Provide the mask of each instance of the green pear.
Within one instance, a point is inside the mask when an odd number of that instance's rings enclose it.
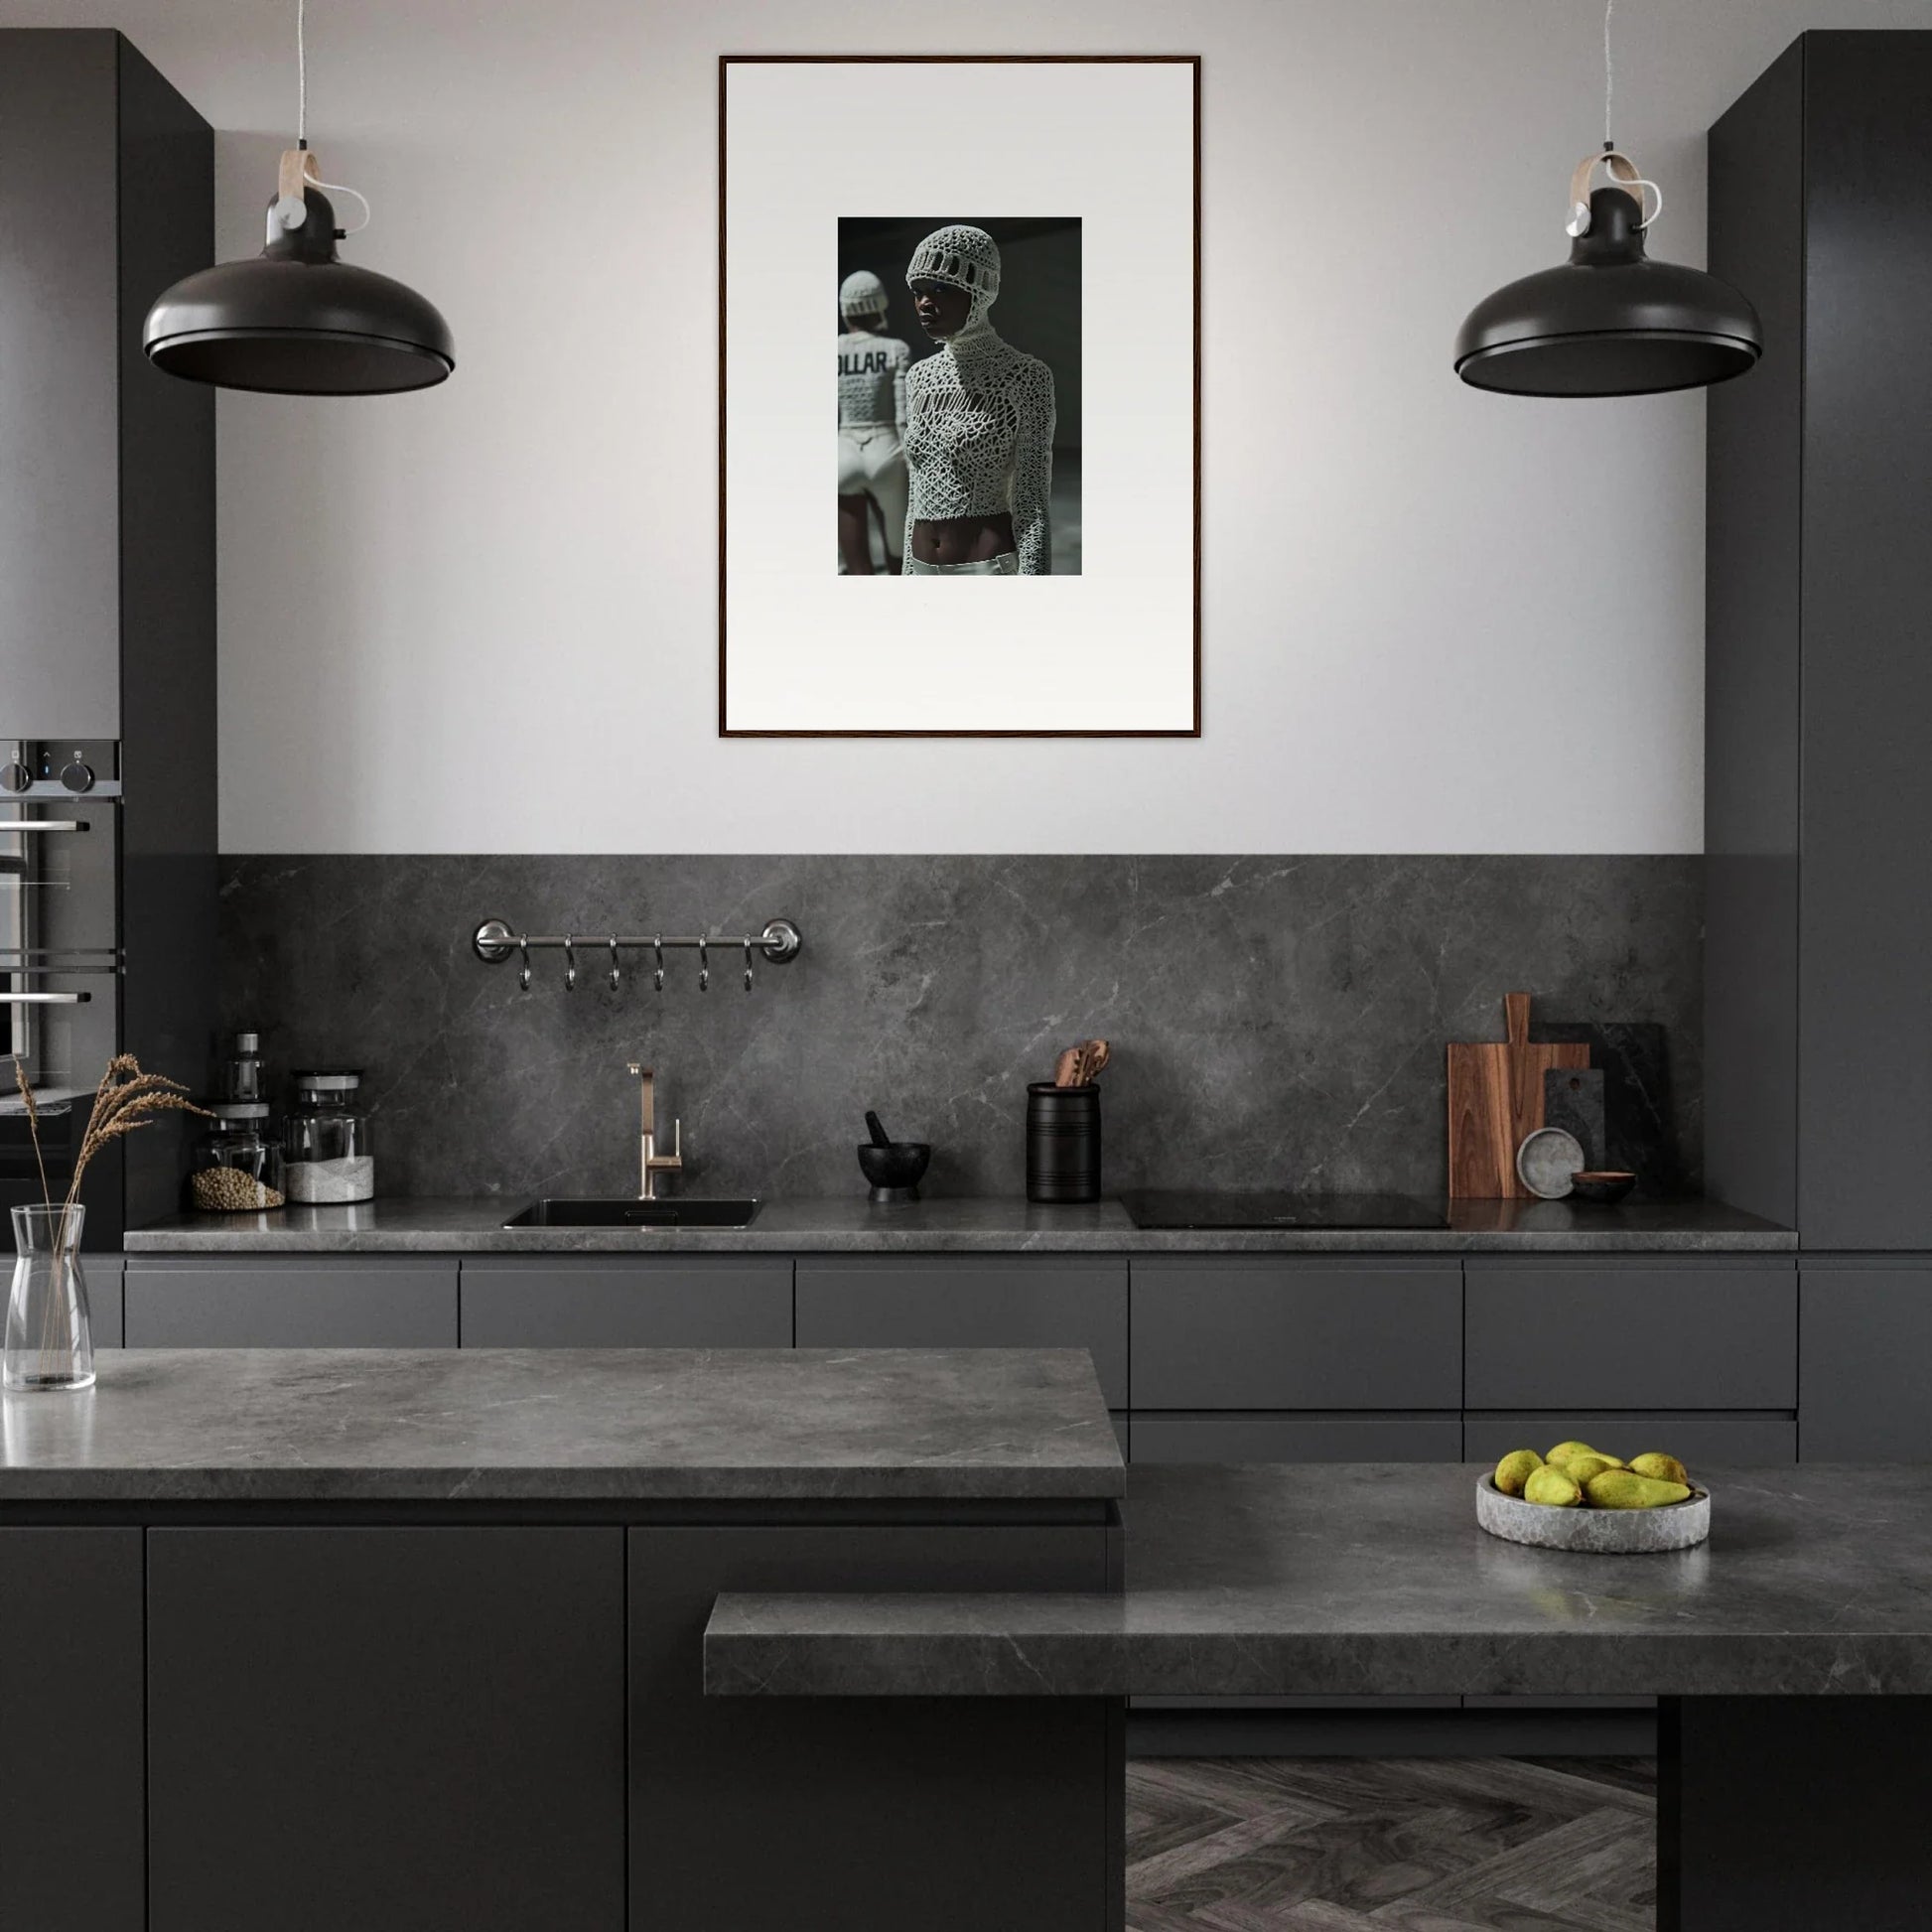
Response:
[[[1495,1487],[1504,1494],[1515,1496],[1522,1494],[1525,1485],[1532,1474],[1544,1465],[1541,1457],[1533,1449],[1519,1449],[1508,1453],[1497,1463],[1493,1478]]]
[[[1595,1475],[1624,1466],[1617,1459],[1598,1452],[1574,1453],[1556,1465],[1581,1485],[1586,1486]]]
[[[1586,1487],[1588,1502],[1593,1507],[1609,1509],[1651,1508],[1684,1502],[1692,1493],[1686,1484],[1659,1480],[1621,1468],[1602,1472],[1591,1478]]]
[[[1683,1462],[1673,1455],[1659,1451],[1651,1451],[1632,1458],[1628,1466],[1636,1474],[1681,1485],[1689,1484],[1689,1474]]]
[[[1547,1464],[1529,1474],[1523,1493],[1525,1500],[1533,1503],[1558,1507],[1577,1507],[1583,1502],[1583,1488],[1571,1477],[1558,1468]]]

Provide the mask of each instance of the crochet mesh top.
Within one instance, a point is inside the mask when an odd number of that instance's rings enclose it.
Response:
[[[912,555],[912,526],[917,520],[1012,514],[1019,574],[1050,574],[1049,502],[1055,410],[1053,378],[1045,363],[1007,345],[986,319],[1000,286],[1000,257],[990,234],[958,223],[936,230],[919,244],[907,269],[907,284],[931,281],[963,290],[971,297],[967,322],[936,354],[912,364],[905,378],[905,454],[910,487],[904,555]]]
[[[897,427],[902,434],[906,419],[906,375],[911,354],[905,342],[854,329],[838,337],[838,396],[840,428]]]
[[[913,364],[906,378],[905,454],[910,489],[905,554],[910,554],[911,524],[917,520],[1012,513],[1020,574],[1050,573],[1049,499],[1054,409],[1053,377],[1042,361],[1014,349],[983,324],[970,343],[958,337],[932,356]]]

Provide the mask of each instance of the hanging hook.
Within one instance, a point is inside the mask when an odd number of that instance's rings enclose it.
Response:
[[[753,990],[754,974],[752,959],[753,941],[748,936],[745,941],[745,963],[743,979],[744,990],[749,994]]]
[[[564,983],[566,992],[574,991],[577,982],[578,972],[575,953],[575,942],[574,935],[566,934],[564,940],[564,948],[566,960],[566,970]]]
[[[610,964],[608,975],[609,985],[614,992],[619,989],[621,978],[618,937],[614,934],[609,938]]]
[[[653,946],[655,959],[654,982],[654,991],[661,995],[664,988],[663,942],[660,934],[654,937]]]
[[[698,947],[700,963],[699,989],[701,993],[707,992],[709,981],[708,952],[708,939],[701,937],[698,941]]]

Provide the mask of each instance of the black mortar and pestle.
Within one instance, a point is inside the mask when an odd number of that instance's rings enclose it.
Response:
[[[868,1109],[865,1118],[871,1141],[857,1145],[860,1168],[871,1184],[870,1199],[876,1204],[894,1204],[918,1200],[918,1183],[930,1162],[931,1146],[925,1143],[896,1142],[888,1135],[876,1112]]]

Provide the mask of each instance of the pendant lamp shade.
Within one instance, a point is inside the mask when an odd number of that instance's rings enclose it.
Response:
[[[1605,397],[1669,391],[1721,382],[1750,370],[1762,351],[1757,314],[1747,299],[1717,276],[1647,257],[1639,202],[1621,187],[1605,186],[1590,194],[1586,231],[1575,236],[1569,262],[1509,284],[1480,302],[1464,321],[1455,343],[1454,369],[1464,382],[1490,391],[1554,397]]]
[[[230,389],[296,394],[377,394],[426,387],[443,381],[454,369],[454,344],[446,320],[430,302],[400,281],[339,260],[333,206],[311,179],[301,182],[302,224],[289,230],[276,213],[284,199],[271,204],[268,240],[257,258],[220,264],[185,277],[158,298],[145,321],[144,348],[152,363],[170,374]]]

